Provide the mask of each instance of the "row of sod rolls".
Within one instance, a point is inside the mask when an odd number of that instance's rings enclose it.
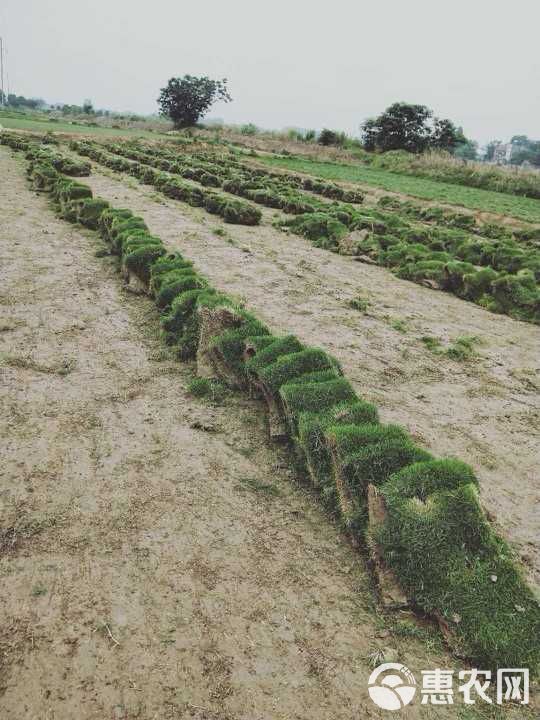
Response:
[[[57,171],[70,176],[88,176],[90,173],[90,165],[87,161],[75,160],[64,155],[52,147],[48,144],[41,144],[32,136],[24,137],[8,131],[2,131],[0,134],[0,144],[8,146],[15,150],[22,150],[26,152],[26,158],[36,164],[41,164],[45,167],[51,166]]]
[[[204,151],[179,153],[155,144],[148,146],[141,143],[132,142],[108,144],[109,151],[137,161],[147,163],[190,179],[196,180],[204,185],[221,186],[224,190],[250,198],[262,204],[283,209],[287,212],[305,212],[323,205],[314,198],[300,191],[306,190],[312,193],[348,203],[360,203],[364,200],[362,193],[325,182],[318,178],[305,178],[284,172],[276,172],[242,163],[229,154]],[[256,200],[257,193],[261,199]],[[300,209],[307,206],[308,210]]]
[[[156,147],[153,155],[130,144],[110,146],[114,153],[109,153],[95,143],[73,142],[73,148],[116,170],[126,171],[155,186],[166,195],[197,205],[204,205],[209,211],[222,214],[221,207],[229,208],[224,216],[231,222],[251,223],[252,214],[237,213],[235,200],[223,206],[215,203],[210,190],[184,178],[190,177],[204,184],[211,178],[227,192],[242,196],[256,203],[283,210],[296,217],[276,220],[277,227],[305,236],[317,246],[329,250],[358,257],[390,268],[398,277],[451,293],[494,312],[503,313],[520,320],[540,323],[540,252],[533,244],[505,235],[498,237],[479,237],[465,229],[473,216],[454,214],[448,216],[450,228],[410,222],[409,215],[424,223],[438,217],[435,209],[416,210],[415,206],[386,201],[381,208],[362,209],[339,202],[329,204],[300,193],[295,189],[280,184],[272,178],[263,180],[244,171],[242,175],[204,159],[186,156],[183,163],[170,160]],[[405,212],[400,215],[402,205]]]
[[[224,160],[220,163],[201,158],[192,154],[172,159],[171,154],[162,152],[156,147],[142,151],[132,144],[109,144],[105,147],[95,144],[75,142],[71,144],[72,149],[109,164],[114,169],[127,171],[137,175],[146,182],[152,183],[158,169],[170,179],[174,177],[178,186],[185,186],[185,180],[202,184],[199,193],[204,195],[206,187],[215,187],[233,195],[237,195],[257,204],[295,214],[310,212],[327,207],[326,203],[292,186],[288,182],[246,171],[228,165],[228,161]],[[149,166],[146,171],[138,169],[133,172],[133,167],[139,168],[140,164]],[[124,158],[134,161],[135,165],[121,160]],[[109,157],[104,153],[110,153]]]
[[[261,211],[252,204],[243,200],[233,199],[222,193],[165,171],[160,171],[141,163],[117,156],[104,150],[95,144],[83,141],[72,141],[69,147],[82,155],[89,157],[99,163],[116,171],[128,173],[145,183],[153,185],[166,196],[185,202],[194,207],[202,207],[212,214],[221,216],[226,222],[234,224],[253,225],[259,224],[261,217]]]
[[[437,618],[453,647],[482,667],[530,667],[534,674],[539,662],[540,605],[525,581],[508,545],[496,534],[480,505],[477,480],[470,467],[456,459],[438,459],[415,444],[403,427],[381,423],[376,407],[357,396],[337,361],[322,350],[306,346],[294,336],[278,336],[233,299],[217,291],[179,252],[169,252],[159,238],[153,236],[142,218],[125,209],[112,208],[106,201],[92,197],[90,189],[52,172],[48,184],[38,186],[50,193],[63,217],[99,231],[111,253],[118,256],[122,273],[128,282],[153,297],[161,313],[161,322],[166,342],[177,347],[181,358],[195,358],[199,375],[218,377],[234,387],[252,389],[268,404],[271,435],[290,440],[324,503],[337,517],[355,544],[369,547],[377,555],[385,570],[398,582],[413,606]]]
[[[533,245],[521,244],[512,238],[493,239],[481,238],[459,229],[438,227],[415,224],[398,215],[375,209],[351,212],[345,207],[304,214],[278,221],[278,225],[310,240],[315,246],[342,254],[354,256],[390,268],[398,277],[451,293],[494,312],[506,314],[520,320],[540,324],[540,253]]]

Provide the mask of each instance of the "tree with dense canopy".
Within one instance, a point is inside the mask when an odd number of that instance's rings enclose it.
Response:
[[[451,152],[462,143],[468,142],[461,129],[457,128],[451,120],[433,117],[433,111],[426,106],[399,102],[393,104],[384,112],[376,118],[368,119],[362,126],[362,138],[365,149],[371,151],[405,150],[414,153],[420,153],[429,149],[443,149]]]
[[[193,126],[203,117],[211,106],[218,100],[228,102],[232,100],[227,88],[227,79],[213,80],[207,77],[198,77],[186,75],[182,78],[171,78],[168,82],[167,86],[161,89],[158,103],[161,115],[168,117],[173,121],[175,128],[179,129]]]

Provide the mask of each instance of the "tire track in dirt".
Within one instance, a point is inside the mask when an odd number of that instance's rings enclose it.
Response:
[[[191,366],[172,362],[156,338],[157,316],[151,302],[122,293],[113,260],[96,259],[97,237],[54,218],[45,199],[30,192],[24,180],[22,160],[1,149],[2,254],[1,417],[0,437],[5,446],[0,482],[2,548],[0,606],[0,705],[3,718],[159,719],[179,718],[250,719],[381,717],[367,696],[368,656],[374,652],[392,652],[419,675],[421,668],[453,666],[451,657],[406,633],[390,634],[374,610],[369,578],[358,555],[346,544],[307,491],[294,484],[288,454],[267,442],[262,404],[230,396],[222,407],[207,405],[189,398],[184,387],[192,376]],[[406,717],[423,717],[423,709],[416,704]],[[263,491],[271,483],[276,493]]]
[[[317,249],[302,239],[271,228],[272,211],[263,210],[264,224],[256,228],[227,225],[206,212],[166,198],[130,177],[120,177],[95,166],[88,183],[96,193],[120,206],[125,205],[144,217],[153,233],[188,255],[217,288],[240,296],[260,318],[278,332],[293,333],[308,344],[322,346],[337,356],[360,395],[380,406],[383,421],[402,423],[419,443],[439,456],[456,456],[472,464],[480,479],[483,504],[521,555],[531,582],[540,584],[540,545],[537,518],[540,500],[537,478],[537,461],[540,438],[540,399],[538,387],[540,328],[489,312],[466,301],[394,277],[388,270]],[[447,343],[463,335],[480,337],[479,356],[467,364],[432,354],[421,341],[422,336],[433,336]],[[350,309],[349,301],[360,294],[370,300],[367,314]],[[405,333],[393,327],[405,323]]]

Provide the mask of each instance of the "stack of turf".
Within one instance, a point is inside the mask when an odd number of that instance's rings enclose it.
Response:
[[[440,224],[453,228],[460,228],[466,230],[475,231],[477,228],[476,220],[473,214],[460,212],[451,210],[437,206],[425,206],[411,200],[403,201],[394,196],[383,196],[378,200],[378,205],[386,209],[397,210],[402,214],[424,222]]]
[[[162,325],[168,341],[177,345],[182,356],[195,357],[202,345],[217,374],[235,385],[250,385],[263,394],[302,459],[313,482],[328,507],[333,509],[356,544],[365,543],[376,546],[384,562],[394,573],[413,604],[436,617],[462,653],[474,659],[482,667],[530,667],[534,675],[540,658],[540,606],[525,582],[509,547],[497,536],[480,506],[476,479],[470,467],[453,459],[437,460],[414,443],[402,427],[380,424],[376,408],[356,395],[336,360],[321,350],[303,346],[295,336],[275,337],[262,323],[228,297],[217,292],[179,253],[167,254],[160,240],[152,236],[143,220],[127,210],[99,207],[89,193],[77,206],[77,219],[85,222],[87,210],[113,253],[120,255],[123,270],[135,273],[162,311]],[[60,175],[52,192],[60,203],[76,200],[78,184]],[[384,500],[385,513],[375,517],[370,511],[369,497],[375,492]],[[201,328],[213,312],[227,318],[226,328],[220,323]]]
[[[459,641],[459,650],[481,667],[530,667],[534,675],[539,659],[540,624],[538,602],[526,586],[516,567],[511,549],[494,531],[481,508],[478,497],[478,483],[470,467],[456,460],[426,460],[408,465],[387,478],[379,487],[387,508],[387,521],[372,529],[374,539],[381,545],[386,562],[395,572],[403,588],[421,609],[438,617]]]
[[[50,166],[58,172],[71,176],[88,176],[90,173],[90,163],[74,160],[63,155],[58,151],[53,149],[48,145],[43,145],[36,141],[36,135],[25,137],[10,132],[2,131],[0,134],[0,144],[8,146],[15,150],[25,151],[25,158],[35,164],[46,166]]]

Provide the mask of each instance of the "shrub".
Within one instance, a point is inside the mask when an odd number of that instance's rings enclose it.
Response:
[[[318,139],[318,144],[325,146],[343,146],[345,137],[343,133],[339,133],[325,128],[320,133]]]
[[[250,136],[256,135],[258,133],[258,129],[257,126],[252,123],[247,123],[249,124],[242,125],[240,130],[241,134],[245,135]]]

